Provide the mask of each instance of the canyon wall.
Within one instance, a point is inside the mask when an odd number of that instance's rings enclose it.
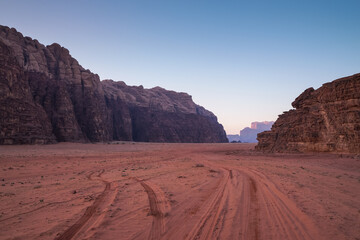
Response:
[[[351,76],[339,79],[325,84],[317,90],[310,88],[306,90],[292,103],[293,109],[279,116],[279,117],[272,127],[271,131],[268,131],[258,134],[258,144],[255,148],[262,151],[279,152],[307,152],[311,151],[330,152],[341,152],[360,153],[360,74],[356,74]]]
[[[55,43],[46,47],[30,37],[25,37],[14,29],[0,25],[0,144],[19,144],[52,143],[59,141],[82,142],[96,142],[118,140],[134,141],[171,142],[227,142],[226,135],[222,125],[218,123],[215,115],[194,103],[189,95],[185,93],[178,93],[160,88],[146,89],[139,87],[131,87],[122,82],[106,81],[100,81],[99,76],[84,68],[71,56],[68,50]]]

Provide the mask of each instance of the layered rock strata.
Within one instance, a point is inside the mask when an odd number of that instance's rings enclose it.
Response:
[[[304,91],[292,104],[295,109],[286,112],[280,116],[269,131],[258,134],[258,144],[255,148],[263,151],[280,152],[286,152],[290,151],[303,152],[315,151],[326,152],[343,152],[360,153],[360,74],[356,74],[351,76],[339,79],[325,84],[317,90],[310,88]]]
[[[213,114],[201,107],[196,105],[188,94],[169,91],[161,88],[145,89],[141,87],[131,87],[122,82],[106,81],[100,81],[99,76],[83,68],[70,54],[68,50],[55,43],[46,47],[37,41],[23,35],[12,28],[0,26],[0,144],[45,143],[52,143],[58,141],[85,142],[93,142],[117,140],[167,142],[227,142],[225,132]]]

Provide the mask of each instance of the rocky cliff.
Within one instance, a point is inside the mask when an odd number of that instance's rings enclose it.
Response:
[[[339,79],[325,84],[317,90],[310,88],[304,91],[292,104],[295,109],[286,112],[280,116],[272,127],[271,131],[263,132],[258,135],[258,144],[255,149],[265,151],[280,152],[295,151],[302,152],[315,151],[319,151],[323,152],[327,151],[360,153],[360,73],[355,75]]]
[[[166,90],[160,87],[156,87],[151,89],[145,89],[141,86],[128,86],[123,82],[116,82],[112,80],[104,80],[102,83],[105,94],[106,102],[112,102],[116,99],[127,106],[131,121],[129,123],[132,127],[132,136],[134,141],[167,142],[228,142],[222,126],[218,124],[216,116],[214,114],[193,102],[191,96],[185,93],[180,93]]]
[[[169,91],[161,88],[145,89],[141,87],[131,87],[122,82],[106,81],[100,81],[99,76],[83,68],[70,54],[68,50],[57,44],[45,46],[29,37],[25,37],[14,29],[0,25],[0,144],[41,143],[50,143],[58,141],[87,142],[122,140],[165,142],[227,142],[225,132],[213,114],[201,107],[196,105],[188,94]]]

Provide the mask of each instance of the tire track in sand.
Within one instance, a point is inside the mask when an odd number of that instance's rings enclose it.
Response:
[[[202,214],[186,238],[187,240],[200,239],[244,239],[297,239],[301,240],[316,239],[321,239],[318,235],[316,229],[307,216],[298,209],[295,204],[288,199],[270,180],[260,173],[249,169],[237,168],[229,169],[218,166],[217,168],[222,172],[223,176],[217,187],[207,201],[202,205]]]
[[[86,209],[85,212],[80,219],[59,236],[54,239],[59,240],[67,240],[71,239],[80,235],[85,235],[89,234],[89,230],[95,228],[100,223],[104,216],[109,205],[113,202],[116,195],[118,191],[117,182],[110,182],[105,180],[100,177],[104,173],[104,169],[97,174],[97,176],[93,177],[94,171],[86,177],[90,180],[102,181],[105,185],[103,192],[95,199],[93,204]]]
[[[316,227],[306,215],[297,208],[296,204],[286,197],[269,178],[260,172],[251,169],[247,169],[246,172],[256,182],[257,190],[257,196],[259,203],[259,212],[261,215],[261,233],[268,233],[262,238],[271,239],[306,239],[323,239],[318,234]]]
[[[248,222],[250,217],[256,219],[257,211],[250,211],[251,205],[250,196],[245,193],[249,191],[250,185],[246,184],[249,180],[242,176],[238,170],[231,170],[224,168],[218,169],[222,172],[223,176],[219,184],[207,202],[203,206],[203,214],[199,219],[186,238],[187,240],[198,239],[256,239],[256,234],[251,233],[248,229]],[[258,231],[258,229],[254,227],[253,231]]]
[[[135,178],[142,186],[145,190],[148,196],[149,203],[150,209],[150,213],[153,217],[152,225],[148,239],[160,239],[165,232],[165,218],[168,213],[170,209],[170,205],[166,198],[164,193],[159,187],[152,183],[148,181],[140,180],[142,179]]]

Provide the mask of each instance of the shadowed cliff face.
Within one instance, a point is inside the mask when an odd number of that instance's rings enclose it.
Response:
[[[57,44],[53,44],[45,47],[37,41],[23,35],[15,30],[7,27],[0,26],[0,75],[1,93],[0,120],[1,124],[0,135],[0,144],[35,143],[50,143],[55,141],[90,142],[118,140],[152,141],[159,142],[226,142],[225,132],[213,114],[194,103],[189,95],[166,90],[161,88],[145,89],[141,87],[131,87],[121,82],[106,81],[101,82],[98,76],[85,69],[70,55],[68,50]]]
[[[19,65],[15,57],[11,55],[11,49],[0,40],[0,124],[0,144],[9,144],[20,143],[24,144],[43,143],[48,143],[55,142],[55,138],[52,132],[51,125],[42,106],[33,101],[28,81],[29,77],[22,69]]]
[[[28,77],[25,85],[17,82],[31,92],[32,97],[29,101],[40,105],[48,117],[42,121],[49,123],[52,128],[52,131],[57,141],[104,141],[111,140],[111,131],[104,98],[104,94],[100,82],[99,77],[88,70],[83,69],[76,60],[71,57],[67,49],[63,48],[56,43],[46,47],[37,41],[28,37],[24,37],[14,29],[10,29],[6,27],[0,27],[0,41],[9,47],[10,51],[7,56],[15,57],[20,67]],[[13,134],[4,136],[4,138],[11,138]],[[38,114],[35,110],[33,114]],[[31,124],[30,120],[27,124]]]
[[[258,134],[258,138],[259,142],[255,149],[266,151],[280,152],[291,151],[301,151],[299,152],[315,151],[360,152],[360,73],[355,75],[339,79],[325,84],[320,88],[316,90],[310,88],[304,91],[292,104],[295,110],[291,110],[281,115],[269,131]]]
[[[127,123],[133,128],[131,130],[134,141],[151,142],[228,142],[222,126],[218,123],[215,115],[202,107],[195,104],[192,100],[191,96],[185,93],[179,93],[158,87],[150,89],[145,89],[141,86],[128,86],[123,82],[117,82],[110,80],[104,80],[102,83],[106,99],[117,99],[126,105],[130,114],[131,123]]]

